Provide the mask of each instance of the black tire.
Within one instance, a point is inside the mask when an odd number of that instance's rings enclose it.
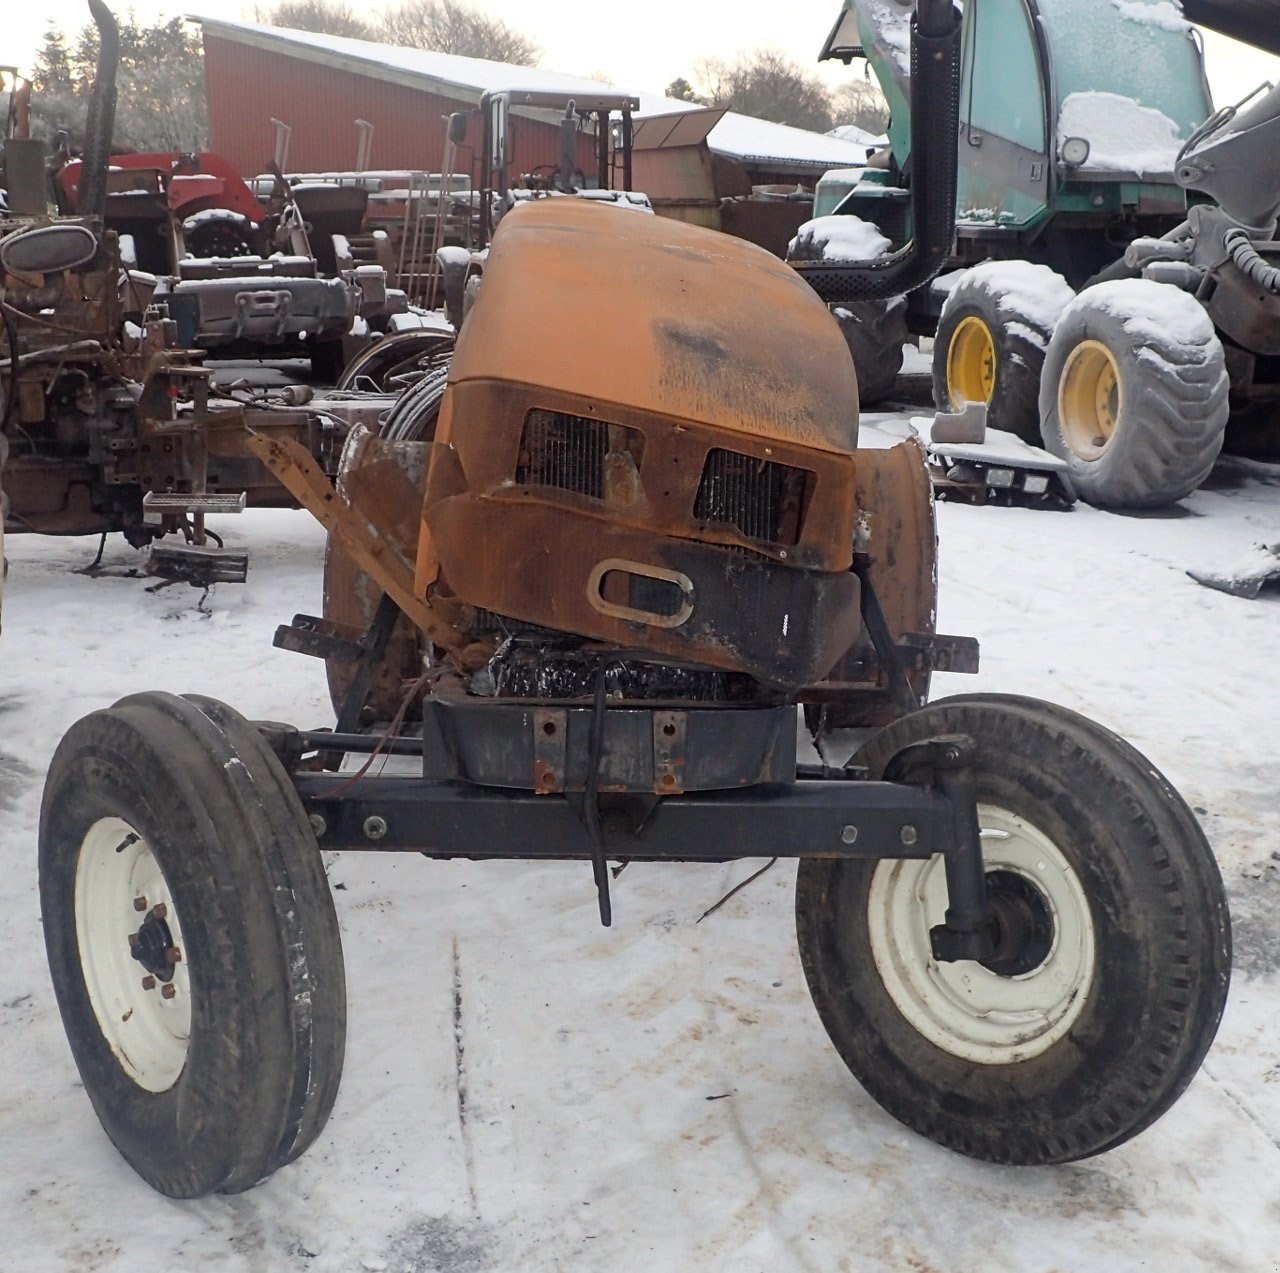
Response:
[[[1223,348],[1201,306],[1179,288],[1146,280],[1099,283],[1085,290],[1064,313],[1050,343],[1042,375],[1040,405],[1043,446],[1068,463],[1067,483],[1077,497],[1099,507],[1122,509],[1158,508],[1175,502],[1197,488],[1208,475],[1222,447],[1228,416],[1228,381]]]
[[[800,954],[814,1002],[836,1049],[869,1094],[905,1125],[953,1150],[987,1161],[1016,1165],[1063,1164],[1114,1148],[1148,1126],[1171,1106],[1195,1074],[1213,1038],[1226,1000],[1230,968],[1230,924],[1219,870],[1195,818],[1166,780],[1137,751],[1103,728],[1065,709],[1013,696],[976,695],[940,701],[888,726],[869,741],[854,759],[878,778],[905,745],[941,734],[965,733],[976,739],[980,822],[1000,835],[984,838],[989,890],[1006,914],[1034,917],[1000,952],[999,967],[906,960],[938,921],[938,865],[806,859],[799,866],[796,901]],[[1000,1019],[986,1010],[1005,999],[1030,1003],[1043,994],[1042,1015]],[[891,906],[897,903],[908,938],[896,940]],[[943,988],[934,1002],[916,992],[920,986]],[[1030,848],[1028,871],[1018,865],[1025,848]],[[929,911],[911,898],[930,895]]]
[[[186,250],[195,258],[231,258],[255,255],[254,241],[255,228],[248,218],[229,209],[210,209],[186,219],[183,227]]]
[[[932,369],[933,400],[938,411],[957,412],[969,401],[986,401],[988,427],[1008,431],[1037,446],[1040,442],[1039,394],[1041,371],[1053,329],[1052,320],[1071,301],[1072,291],[1064,279],[1046,266],[1028,263],[986,262],[966,271],[949,293],[940,315],[934,342]]]
[[[284,770],[247,721],[222,704],[153,693],[134,695],[73,724],[55,753],[45,788],[40,831],[41,904],[52,981],[76,1064],[104,1130],[131,1166],[159,1192],[183,1199],[247,1189],[302,1152],[318,1136],[333,1106],[341,1073],[345,1036],[345,988],[339,931],[315,838]],[[143,916],[106,903],[144,887],[150,905]],[[124,938],[135,923],[149,958],[133,969]],[[176,962],[156,954],[161,941],[181,951]],[[141,991],[130,970],[162,983]],[[149,999],[173,986],[171,999]]]
[[[841,329],[855,364],[860,405],[865,406],[884,399],[891,391],[903,364],[903,348],[908,338],[905,298],[899,297],[886,301],[856,302],[834,306],[831,311]]]

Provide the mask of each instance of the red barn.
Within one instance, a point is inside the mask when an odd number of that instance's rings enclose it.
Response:
[[[605,88],[599,82],[529,68],[344,38],[202,17],[211,150],[226,157],[245,177],[262,172],[276,150],[274,119],[291,127],[287,167],[296,173],[355,169],[359,140],[356,119],[374,126],[368,168],[440,171],[444,146],[446,116],[455,111],[473,111],[485,90],[523,89],[562,92],[567,97],[599,94]],[[554,114],[512,107],[512,170],[518,172],[559,161],[559,127]],[[583,158],[589,166],[591,153],[584,140]]]
[[[440,171],[444,144],[444,117],[452,112],[474,110],[484,90],[527,89],[586,97],[619,88],[549,71],[313,33],[202,17],[211,149],[227,157],[243,175],[258,174],[275,152],[274,118],[292,128],[287,167],[296,173],[355,169],[358,144],[357,118],[375,125],[368,168]],[[741,186],[794,181],[809,189],[825,170],[857,166],[865,160],[866,146],[724,111],[706,139],[709,152],[738,166]],[[524,172],[559,161],[559,130],[554,114],[515,108],[512,129],[512,172]],[[697,109],[687,103],[626,89],[641,100],[641,116]],[[583,169],[590,171],[590,150],[583,140]]]

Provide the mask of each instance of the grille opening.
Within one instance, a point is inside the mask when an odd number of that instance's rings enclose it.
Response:
[[[620,570],[608,570],[601,578],[599,592],[605,600],[639,612],[673,619],[686,608],[686,597],[681,587],[674,582],[663,579]]]
[[[799,541],[805,506],[814,476],[810,471],[723,449],[714,449],[708,453],[695,502],[694,515],[699,522],[732,526],[748,539],[789,546]]]
[[[596,499],[631,503],[638,490],[638,469],[643,456],[644,435],[638,430],[572,414],[535,408],[526,415],[515,474],[515,484],[550,487],[577,493]]]

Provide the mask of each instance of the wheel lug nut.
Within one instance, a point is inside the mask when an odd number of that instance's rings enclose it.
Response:
[[[128,935],[128,943],[131,949],[136,949],[140,943],[140,939],[136,933],[132,933]]]
[[[148,905],[145,896],[138,896],[133,901],[133,906],[135,911],[142,912],[146,910]]]
[[[148,975],[142,979],[142,988],[149,991],[155,988],[156,984],[156,977]]]
[[[176,988],[170,983],[166,983],[161,989],[161,994],[164,999],[169,1000],[174,999],[176,992]]]
[[[162,901],[151,908],[151,913],[154,918],[161,920],[167,918],[167,906]]]
[[[182,957],[181,951],[176,947],[169,947],[165,952],[165,956],[166,962],[172,966],[177,964],[181,961]]]

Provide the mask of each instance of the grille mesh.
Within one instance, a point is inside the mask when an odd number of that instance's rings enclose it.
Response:
[[[804,500],[810,474],[805,470],[723,449],[713,449],[707,456],[695,503],[694,515],[699,522],[732,525],[746,538],[774,544],[793,545],[799,540]]]
[[[639,431],[591,418],[542,409],[533,409],[526,416],[515,475],[516,484],[550,487],[574,492],[597,499],[604,499],[606,492],[606,456],[612,451],[627,452],[637,463],[643,451],[643,436]]]

